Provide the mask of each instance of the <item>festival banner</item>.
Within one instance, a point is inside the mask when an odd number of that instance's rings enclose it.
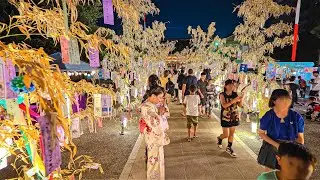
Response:
[[[101,94],[95,94],[93,95],[94,101],[94,116],[99,117],[103,116],[102,115],[102,105]]]
[[[64,36],[60,36],[60,41],[61,51],[62,61],[65,65],[66,64],[70,63],[69,50],[69,40]]]
[[[80,64],[80,59],[79,48],[77,39],[72,37],[71,39],[70,37],[69,46],[69,50],[70,64]]]
[[[104,24],[114,25],[114,16],[113,7],[112,0],[103,0],[103,8],[104,20]]]
[[[51,121],[52,115],[46,115],[44,116],[39,118],[38,121],[40,125],[40,128],[42,137],[42,141],[44,149],[44,158],[46,173],[46,175],[48,175],[61,166],[61,153],[60,151],[59,138],[50,136],[57,133],[52,133],[52,131],[56,128],[53,128],[50,121]]]
[[[100,67],[99,56],[99,50],[94,48],[89,48],[89,55],[90,67]]]

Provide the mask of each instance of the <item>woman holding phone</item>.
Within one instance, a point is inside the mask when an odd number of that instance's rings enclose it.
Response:
[[[240,124],[239,120],[239,116],[238,107],[242,107],[243,105],[242,99],[243,95],[239,95],[235,92],[235,85],[233,81],[229,79],[225,81],[224,92],[223,91],[220,95],[221,109],[220,121],[221,119],[221,124],[223,132],[220,136],[217,137],[218,142],[217,143],[218,147],[221,149],[223,148],[222,143],[223,139],[228,138],[228,145],[225,151],[233,157],[237,157],[232,148],[233,138],[234,140],[235,127],[239,125]]]

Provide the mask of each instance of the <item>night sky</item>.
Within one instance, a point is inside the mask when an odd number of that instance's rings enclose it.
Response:
[[[164,22],[169,22],[166,24],[167,30],[165,34],[167,39],[182,39],[189,38],[187,32],[187,28],[190,24],[194,28],[200,25],[202,29],[207,29],[208,25],[212,22],[216,22],[216,27],[217,29],[216,34],[222,37],[226,37],[232,34],[232,33],[241,20],[241,19],[237,17],[236,13],[233,13],[233,10],[236,5],[240,4],[241,0],[179,0],[152,0],[160,10],[160,14],[154,17],[148,17],[148,25],[152,20],[156,20]]]

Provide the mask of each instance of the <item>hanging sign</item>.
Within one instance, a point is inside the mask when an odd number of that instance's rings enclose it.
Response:
[[[93,95],[94,101],[94,116],[101,117],[102,115],[102,107],[101,94],[95,94]]]
[[[44,148],[44,159],[45,165],[46,175],[48,175],[55,170],[60,167],[61,163],[61,153],[60,148],[59,141],[58,137],[52,137],[51,135],[57,133],[52,133],[53,129],[56,129],[54,128],[53,128],[50,122],[51,118],[52,115],[46,115],[44,116],[39,118],[38,121],[40,125],[40,128],[42,137],[42,141]],[[54,143],[51,142],[54,141]]]
[[[72,138],[79,138],[81,134],[80,129],[80,120],[77,116],[77,118],[72,119],[72,127],[71,125]]]
[[[102,115],[105,116],[110,116],[112,111],[112,97],[108,95],[103,95],[101,96],[102,104]]]
[[[70,63],[69,50],[69,43],[68,39],[64,36],[60,36],[60,43],[61,49],[62,63],[66,64]]]
[[[99,56],[99,50],[94,48],[89,48],[89,53],[90,67],[100,67]]]
[[[103,0],[103,8],[104,20],[104,24],[114,25],[114,16],[113,7],[112,0]]]
[[[72,37],[71,39],[70,37],[69,46],[69,50],[70,64],[80,64],[80,59],[79,48],[77,39]]]
[[[16,77],[16,72],[15,67],[12,62],[11,60],[7,59],[6,62],[5,71],[6,87],[6,98],[17,98],[17,94],[12,91],[10,87],[10,81]]]

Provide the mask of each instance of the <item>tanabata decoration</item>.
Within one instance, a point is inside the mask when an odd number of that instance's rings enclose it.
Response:
[[[62,61],[65,65],[66,64],[70,63],[69,50],[69,40],[64,36],[60,36],[60,41],[61,51]]]
[[[103,8],[104,20],[104,24],[114,25],[114,18],[113,7],[112,0],[103,0]]]
[[[80,56],[78,42],[76,38],[70,38],[69,45],[69,50],[70,64],[80,64]]]
[[[60,168],[61,162],[61,154],[59,142],[59,138],[56,135],[56,132],[51,132],[55,130],[56,130],[56,125],[52,122],[56,121],[56,116],[58,116],[54,113],[49,113],[51,114],[47,114],[44,116],[40,117],[38,121],[40,125],[40,128],[42,137],[42,141],[44,153],[44,158],[46,174],[47,176],[52,173],[52,172],[58,168]],[[51,136],[54,135],[55,135],[55,136]]]
[[[100,67],[99,56],[99,50],[94,48],[89,48],[89,53],[90,67]]]
[[[111,116],[112,112],[112,97],[108,95],[101,95],[102,111],[102,116],[107,117]]]
[[[5,65],[6,63],[4,77],[6,85],[6,98],[15,98],[17,97],[17,93],[16,95],[9,87],[10,87],[10,81],[16,77],[16,72],[15,67],[12,62],[11,60],[7,59]]]
[[[24,77],[22,76],[19,76],[15,77],[15,78],[11,80],[10,85],[11,90],[12,90],[16,93],[21,93],[21,92],[25,93],[29,93],[35,91],[35,87],[33,83],[31,82],[29,82],[31,83],[26,85],[24,81]],[[27,87],[28,86],[30,87]]]
[[[94,116],[98,117],[102,117],[102,106],[101,102],[102,104],[101,98],[101,94],[95,94],[93,95],[94,105]]]
[[[81,123],[79,118],[77,117],[78,118],[73,118],[72,121],[71,131],[72,133],[72,138],[79,138],[81,136],[80,123]]]

